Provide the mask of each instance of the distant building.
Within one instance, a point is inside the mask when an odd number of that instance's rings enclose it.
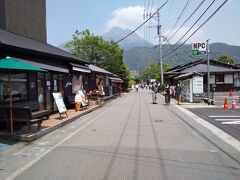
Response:
[[[212,85],[216,85],[215,90],[217,92],[229,92],[230,90],[234,90],[238,91],[240,87],[240,67],[235,65],[233,65],[218,61],[210,59],[209,72],[210,70],[210,81],[211,91],[212,89]],[[190,73],[190,76],[192,72],[196,73],[200,73],[203,74],[204,92],[207,92],[207,60],[197,60],[199,61],[194,61],[181,66],[177,66],[171,69],[164,73],[165,80],[169,81],[172,84],[176,84],[177,81],[181,80],[188,79]]]
[[[46,28],[46,0],[0,0],[0,29],[1,29],[21,35],[38,41],[45,42],[47,41]]]

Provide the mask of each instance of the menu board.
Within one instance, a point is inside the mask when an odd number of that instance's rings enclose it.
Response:
[[[62,97],[62,94],[59,92],[55,93],[52,93],[56,104],[59,112],[60,114],[68,112],[67,111],[67,110]]]

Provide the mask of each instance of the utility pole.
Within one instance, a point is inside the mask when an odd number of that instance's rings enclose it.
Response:
[[[210,74],[209,70],[210,72],[209,67],[209,40],[210,40],[209,38],[206,42],[207,48],[207,91],[208,101],[208,105],[212,104],[210,102]]]
[[[161,32],[160,18],[159,11],[157,14],[157,19],[158,23],[157,28],[157,32],[159,40],[159,54],[160,68],[160,73],[161,85],[163,85],[163,70],[162,55],[162,50],[161,37],[162,39]]]

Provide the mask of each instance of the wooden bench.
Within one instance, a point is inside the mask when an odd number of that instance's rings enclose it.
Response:
[[[38,132],[41,128],[41,124],[43,120],[42,118],[34,118],[32,115],[31,109],[28,107],[14,107],[13,106],[12,111],[13,122],[26,122],[28,132],[30,132],[32,130],[32,126],[33,124],[37,124],[38,126]],[[9,108],[6,108],[8,112],[9,112]]]
[[[50,111],[48,110],[39,110],[40,108],[40,106],[38,101],[26,101],[28,102],[23,102],[15,103],[14,102],[13,107],[24,107],[28,108],[26,107],[30,108],[30,110],[32,114],[32,118],[34,119],[38,118],[43,119],[43,118],[48,119],[50,114]]]

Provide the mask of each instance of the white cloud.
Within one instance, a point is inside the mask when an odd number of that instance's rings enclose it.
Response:
[[[183,26],[171,39],[172,34],[176,32],[175,31],[180,27],[178,27],[172,30],[168,37],[169,38],[171,38],[170,41],[171,44],[178,42],[183,35],[187,32],[190,27],[185,27]],[[190,44],[194,42],[201,42],[206,40],[206,36],[203,30],[201,29],[199,29],[186,43],[186,44]],[[185,41],[197,28],[192,28],[184,37],[180,42],[180,43]],[[168,30],[163,34],[166,36],[167,36],[170,31],[170,29]]]
[[[123,29],[128,29],[133,30],[143,22],[143,16],[144,8],[140,6],[129,6],[131,7],[121,8],[120,8],[112,12],[112,17],[108,21],[106,24],[107,28],[107,30],[111,29],[113,27],[119,27]]]
[[[129,6],[131,7],[121,8],[117,9],[112,12],[111,18],[107,21],[106,25],[107,31],[114,27],[119,27],[123,29],[128,29],[133,30],[140,25],[144,21],[143,19],[144,7],[140,6]],[[204,32],[201,28],[187,41],[187,45],[193,42],[198,42],[206,40],[206,37]],[[189,28],[190,27],[182,27],[170,41],[171,44],[176,43],[185,33]],[[150,35],[149,40],[150,41],[155,44],[158,44],[158,38],[156,38],[156,32],[152,27]],[[197,28],[193,28],[180,42],[182,42],[186,40],[196,29]],[[136,32],[142,37],[144,37],[144,32],[143,28],[141,28]],[[178,29],[178,27],[174,29],[173,29],[169,37]],[[170,29],[166,31],[165,30],[164,35],[167,35],[170,30]],[[152,24],[156,24],[157,22],[152,21]],[[147,28],[147,31],[151,29]],[[149,25],[148,22],[147,25]]]

